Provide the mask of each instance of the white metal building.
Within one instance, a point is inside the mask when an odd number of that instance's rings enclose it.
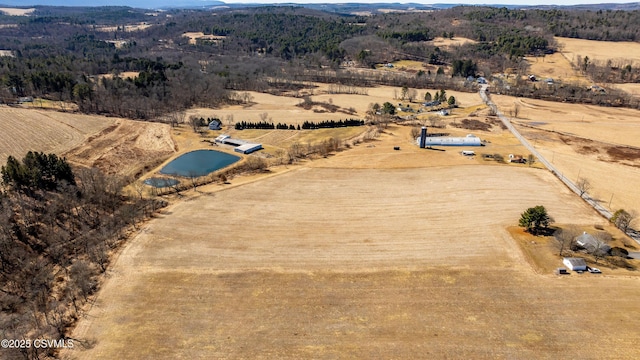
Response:
[[[258,150],[262,149],[262,145],[258,143],[251,143],[244,140],[231,138],[229,135],[223,134],[216,137],[215,142],[218,143],[230,145],[234,146],[234,151],[245,154],[248,154]]]
[[[577,271],[586,271],[587,269],[587,265],[584,259],[582,258],[564,258],[563,260],[563,264],[569,268],[570,270]]]
[[[474,135],[470,134],[465,137],[456,137],[434,136],[427,136],[425,140],[425,145],[428,146],[482,146],[481,139]],[[416,140],[416,144],[420,145],[420,136]]]
[[[255,151],[262,149],[262,145],[261,144],[251,143],[246,143],[248,144],[241,145],[234,148],[234,151],[239,153],[248,154]]]

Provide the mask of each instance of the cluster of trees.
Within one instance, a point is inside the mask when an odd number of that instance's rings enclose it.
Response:
[[[20,161],[13,159],[2,167],[2,187],[0,193],[0,310],[0,327],[4,339],[33,339],[37,338],[60,339],[66,338],[68,329],[78,318],[84,304],[98,288],[97,276],[106,270],[112,253],[125,237],[125,231],[164,204],[158,200],[134,199],[123,195],[121,189],[126,182],[120,178],[107,176],[95,169],[82,169],[72,173],[66,160],[50,154],[31,152]],[[53,356],[52,349],[32,349],[2,349],[4,358],[35,358]]]
[[[451,96],[447,98],[446,90],[442,89],[438,92],[435,92],[434,96],[430,92],[426,92],[424,96],[424,100],[428,102],[432,102],[437,103],[434,105],[438,105],[439,103],[446,102],[450,105],[455,105],[456,101],[455,97]]]
[[[243,121],[235,124],[235,130],[252,129],[270,129],[293,130],[320,129],[318,128],[332,128],[356,126],[361,126],[365,124],[364,120],[356,119],[347,119],[345,120],[329,120],[318,122],[304,121],[302,125],[299,124],[296,126],[292,124],[287,125],[286,123],[279,123],[275,125],[271,122],[264,121],[256,122],[249,122]]]
[[[378,36],[382,37],[384,39],[395,39],[399,40],[403,42],[411,42],[428,41],[433,40],[434,36],[431,34],[431,30],[427,28],[420,29],[404,31],[384,31],[378,32]]]
[[[334,121],[336,120],[329,120],[318,122],[304,121],[302,125],[302,129],[312,129],[327,128],[348,127],[357,126],[361,126],[365,124],[364,120],[356,119],[345,119],[344,121],[342,120]]]
[[[526,231],[536,235],[544,233],[549,227],[549,224],[553,221],[547,212],[544,206],[540,205],[528,209],[522,213],[519,222],[519,226],[524,227]]]
[[[35,152],[29,151],[21,162],[12,156],[8,157],[6,165],[2,166],[1,170],[2,180],[3,184],[10,186],[15,189],[31,194],[39,190],[46,190],[50,191],[55,190],[62,184],[75,185],[75,178],[70,166],[64,158],[60,158],[54,154],[45,154],[41,152]]]
[[[471,76],[475,77],[477,70],[477,64],[470,59],[462,60],[457,59],[452,62],[452,66],[451,75],[454,76],[460,76],[467,77]]]

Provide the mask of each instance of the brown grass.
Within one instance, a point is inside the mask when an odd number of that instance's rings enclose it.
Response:
[[[7,15],[14,16],[26,16],[32,13],[37,9],[33,8],[26,8],[28,9],[20,8],[14,8],[2,7],[1,6],[0,11],[1,12]]]
[[[47,110],[26,109],[9,107],[0,107],[0,164],[4,164],[8,156],[12,155],[20,159],[29,151],[38,151],[60,153],[79,145],[90,136],[113,124],[115,120],[112,118],[64,113]]]
[[[581,84],[585,86],[592,84],[587,77],[583,75],[573,67],[571,58],[567,58],[565,54],[559,52],[554,54],[546,55],[543,57],[528,57],[525,59],[529,65],[529,69],[528,72],[535,75],[538,79],[542,80],[550,78],[557,82],[558,81]]]
[[[577,55],[583,58],[587,56],[592,60],[600,61],[604,64],[607,60],[611,60],[616,63],[624,64],[633,64],[640,56],[640,43],[636,42],[627,42],[621,41],[617,42],[588,40],[569,38],[562,38],[556,37],[555,40],[562,46],[561,50],[567,59],[572,62],[575,62]]]
[[[226,38],[225,36],[211,35],[206,35],[202,32],[187,32],[181,36],[189,38],[189,44],[196,44],[197,40],[207,40],[217,42]]]
[[[154,221],[125,249],[92,310],[73,335],[75,339],[96,341],[93,349],[74,349],[72,355],[78,359],[166,357],[177,358],[233,358],[380,357],[413,358],[422,356],[483,358],[508,357],[559,357],[567,353],[587,357],[614,358],[620,355],[638,355],[631,344],[635,329],[632,321],[621,321],[635,310],[636,279],[578,276],[562,278],[534,274],[504,227],[514,222],[523,208],[542,202],[558,220],[592,224],[600,219],[545,171],[495,166],[426,167],[419,169],[363,169],[339,168],[328,158],[326,167],[302,168],[284,174],[176,204],[165,215]],[[582,309],[604,301],[611,305],[587,314]],[[513,196],[512,184],[518,184],[518,196]],[[423,153],[428,163],[432,153]]]
[[[410,126],[390,125],[380,137],[331,156],[296,166],[276,167],[268,174],[232,178],[230,184],[210,184],[173,205],[143,228],[119,256],[95,302],[71,336],[82,344],[61,356],[81,359],[142,358],[298,359],[303,358],[560,358],[567,355],[597,359],[638,358],[640,353],[635,344],[638,288],[636,272],[606,269],[602,277],[589,274],[556,277],[548,270],[562,265],[549,238],[533,238],[513,226],[526,207],[543,204],[558,223],[588,227],[605,221],[545,170],[524,165],[502,164],[461,156],[458,149],[420,150],[410,136]],[[594,142],[562,141],[557,133],[526,127],[523,131],[550,160],[552,151],[558,151],[554,161],[563,171],[585,169],[600,160],[570,155],[574,146],[594,146]],[[496,126],[489,131],[473,131],[489,143],[476,152],[528,155],[515,138]],[[375,88],[366,96],[334,96],[334,102],[358,103],[358,112],[374,99],[390,99],[390,89]],[[283,145],[299,134],[252,130],[241,132],[245,137]],[[174,131],[180,151],[204,146],[199,136],[182,127]],[[262,95],[247,110],[275,111],[290,100]],[[528,105],[540,114],[525,113],[522,122],[546,119],[558,109],[546,103]],[[485,109],[470,97],[463,100],[482,121]],[[560,160],[560,152],[581,161],[580,167],[570,167]],[[608,164],[607,176],[626,176],[619,164]],[[470,132],[449,127],[445,130],[456,137]],[[236,122],[247,114],[239,107],[234,114]],[[311,131],[299,133],[322,138],[329,135]],[[593,180],[595,189],[603,184]]]
[[[493,99],[503,111],[513,107],[514,102],[520,104],[520,117],[514,121],[527,127],[521,127],[522,134],[529,139],[540,152],[560,170],[563,175],[575,181],[579,176],[588,179],[593,188],[588,193],[612,211],[622,208],[640,211],[640,188],[628,185],[635,183],[640,175],[640,162],[636,156],[640,134],[640,112],[636,110],[547,102],[529,99],[520,99],[493,95]]]
[[[65,153],[66,157],[72,162],[91,167],[95,167],[107,173],[131,176],[138,175],[149,170],[165,160],[175,152],[175,145],[171,137],[169,125],[163,124],[120,119],[117,123],[98,134],[90,138],[83,144]]]
[[[468,38],[459,37],[455,37],[451,39],[448,38],[436,37],[431,43],[435,46],[446,48],[464,45],[469,44],[473,44],[477,43],[476,41]]]

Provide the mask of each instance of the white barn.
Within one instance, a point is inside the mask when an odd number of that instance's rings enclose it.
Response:
[[[571,270],[576,271],[585,271],[587,270],[587,266],[586,261],[582,258],[564,258],[563,260],[563,264],[568,268]]]
[[[425,145],[428,146],[482,146],[481,139],[474,135],[470,134],[465,137],[456,137],[434,136],[427,136],[425,140]],[[416,144],[420,145],[420,136],[416,140]]]

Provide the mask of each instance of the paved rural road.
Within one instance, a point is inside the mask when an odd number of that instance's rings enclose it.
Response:
[[[522,144],[548,169],[566,185],[567,187],[580,196],[580,191],[577,186],[560,172],[535,149],[519,132],[511,123],[509,119],[501,113],[495,104],[491,100],[487,92],[488,85],[482,85],[479,93],[484,102],[491,107],[503,123]],[[585,192],[581,197],[603,216],[608,219],[612,218],[612,213],[601,205],[600,203],[593,199]],[[640,242],[638,239],[635,240]]]

